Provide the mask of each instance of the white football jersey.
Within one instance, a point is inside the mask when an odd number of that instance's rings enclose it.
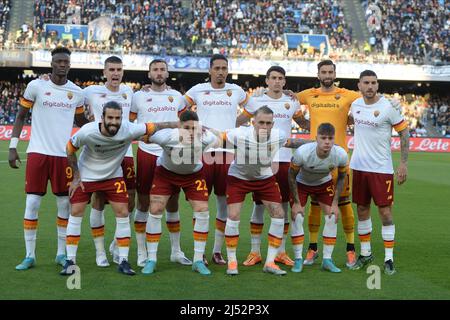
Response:
[[[235,158],[231,164],[227,174],[244,180],[262,180],[273,176],[273,172],[271,166],[274,157],[281,147],[285,145],[288,138],[279,129],[272,129],[269,140],[265,142],[258,142],[256,139],[256,135],[254,127],[240,127],[226,131],[226,138],[228,142],[234,145],[236,149],[235,154]]]
[[[111,91],[104,85],[92,85],[87,87],[83,89],[85,97],[85,105],[89,106],[90,109],[94,116],[96,122],[100,122],[102,115],[103,111],[103,107],[106,103],[110,101],[114,101],[120,104],[122,108],[122,117],[123,121],[129,121],[129,117],[131,106],[133,94],[133,90],[128,86],[124,84],[120,84],[119,91],[115,92]],[[130,147],[127,151],[126,157],[133,157],[132,148],[130,144]]]
[[[164,129],[157,132],[150,137],[150,142],[156,143],[162,147],[163,151],[162,155],[158,157],[157,164],[172,172],[183,175],[190,174],[200,171],[203,167],[202,158],[202,153],[217,144],[220,139],[209,131],[202,133],[200,139],[193,144],[184,144],[180,142],[180,137],[179,128],[173,129]]]
[[[37,79],[30,82],[27,86],[23,96],[20,100],[20,103],[23,107],[32,109],[32,130],[29,144],[27,149],[27,153],[38,153],[53,156],[66,157],[66,145],[71,135],[73,127],[75,113],[80,113],[84,112],[84,98],[82,90],[72,82],[68,80],[66,84],[62,85],[56,85],[50,80],[45,80]]]
[[[301,113],[301,108],[299,102],[290,98],[290,97],[284,94],[278,99],[274,99],[265,94],[261,96],[255,97],[250,97],[246,106],[243,112],[249,116],[253,116],[258,109],[263,106],[268,106],[274,113],[274,127],[283,132],[284,136],[289,137],[291,136],[292,126],[292,121],[296,113],[300,111]],[[274,157],[274,161],[279,162],[291,162],[292,152],[291,148],[282,147]]]
[[[215,89],[212,87],[210,82],[196,85],[186,92],[185,97],[187,105],[197,105],[197,113],[202,125],[203,125],[216,130],[223,131],[237,127],[236,126],[236,121],[238,110],[238,106],[241,104],[245,104],[247,100],[247,93],[240,87],[238,85],[226,83],[224,88],[219,89]],[[220,148],[209,151],[224,151],[225,149]],[[233,150],[226,150],[231,152]]]
[[[185,108],[186,110],[185,103],[182,94],[175,90],[171,89],[160,92],[149,90],[151,91],[139,91],[134,94],[132,102],[131,112],[137,115],[137,123],[155,122],[153,123],[178,121],[178,114],[182,112]],[[141,141],[139,143],[139,148],[143,151],[160,157],[163,151],[159,145],[154,143],[148,144]]]
[[[350,163],[350,168],[355,170],[362,171],[389,174],[394,173],[391,152],[391,141],[392,127],[398,132],[404,130],[408,126],[401,113],[401,111],[393,107],[391,103],[386,98],[382,97],[375,103],[370,105],[366,105],[363,98],[358,98],[352,103],[350,111],[354,119],[354,148]]]
[[[148,134],[151,126],[144,124],[135,124],[128,121],[124,121],[116,134],[111,137],[103,135],[100,130],[100,122],[92,122],[85,125],[71,138],[70,142],[75,149],[83,148],[78,160],[78,164],[81,180],[89,182],[96,181],[102,181],[124,176],[123,175],[121,164],[132,141],[146,134]]]
[[[318,157],[317,152],[317,142],[311,142],[303,145],[296,149],[292,158],[292,164],[301,168],[296,178],[297,181],[308,186],[317,186],[326,183],[332,179],[331,172],[336,168],[345,168],[348,161],[348,156],[345,150],[341,147],[335,144],[330,151],[329,155],[323,159]]]

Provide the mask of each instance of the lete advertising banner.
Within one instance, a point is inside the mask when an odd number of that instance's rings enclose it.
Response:
[[[423,152],[437,152],[446,153],[450,152],[450,138],[410,138],[410,151]],[[13,126],[0,126],[0,140],[10,140],[12,134]],[[21,140],[28,141],[30,137],[31,133],[31,126],[24,126],[20,138]],[[391,144],[391,149],[394,151],[400,151],[400,139],[397,137],[392,137]],[[347,144],[349,149],[353,149],[354,145],[353,136],[347,136]],[[293,137],[298,138],[302,138],[304,139],[309,138],[309,135],[301,134],[293,134]],[[73,128],[72,134],[76,132],[79,128]]]

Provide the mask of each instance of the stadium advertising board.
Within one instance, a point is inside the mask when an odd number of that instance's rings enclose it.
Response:
[[[410,151],[421,152],[431,152],[450,153],[450,138],[410,138]],[[10,140],[12,134],[13,126],[5,125],[7,126],[0,126],[0,140]],[[21,140],[28,141],[31,135],[31,126],[24,126],[20,138]],[[391,149],[394,151],[400,151],[400,141],[399,137],[392,137],[391,144]],[[347,136],[347,142],[349,149],[353,149],[354,145],[353,140],[353,136]],[[301,134],[294,134],[293,137],[296,138],[301,138],[305,139],[309,138],[309,135]],[[78,131],[78,128],[73,128],[72,134]]]
[[[288,49],[296,49],[300,47],[307,49],[309,47],[313,47],[317,52],[323,51],[323,54],[328,55],[330,46],[329,41],[327,35],[307,34],[289,33],[284,33],[285,41],[288,45]]]
[[[56,24],[45,24],[45,30],[48,38],[54,31],[56,34],[57,39],[68,40],[88,40],[88,25],[78,25]]]
[[[381,80],[435,81],[450,81],[450,65],[446,66],[413,65],[387,64],[376,64],[349,62],[339,62],[337,65],[337,73],[340,78],[357,79],[361,71],[368,69],[375,71]],[[242,58],[229,60],[229,74],[254,74],[265,75],[267,69],[274,65],[282,66],[287,71],[287,76],[306,77],[317,77],[317,61],[278,60],[274,61],[268,59]],[[207,73],[209,66],[209,57],[177,56],[168,56],[162,57],[155,55],[133,54],[122,55],[125,70],[148,71],[148,65],[153,59],[162,58],[166,60],[169,66],[169,71],[188,72],[198,72]],[[104,65],[104,60],[112,54],[106,53],[73,52],[71,56],[71,69],[103,69]],[[39,50],[31,52],[33,57],[32,62],[32,67],[49,67],[51,59],[50,51]],[[115,54],[120,55],[119,51]]]

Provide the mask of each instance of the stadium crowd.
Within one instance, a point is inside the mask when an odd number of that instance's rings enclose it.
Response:
[[[8,0],[0,0],[0,47],[1,49],[3,43],[6,38],[6,33],[8,25],[9,18],[10,12],[10,1]]]
[[[450,14],[448,1],[440,0],[416,0],[412,1],[384,0],[364,0],[363,5],[366,9],[366,17],[368,20],[368,27],[372,34],[370,41],[371,50],[383,55],[387,56],[391,55],[407,63],[424,64],[441,63],[446,63],[450,62],[449,49],[449,40]]]
[[[401,95],[396,93],[392,95],[385,94],[385,96],[400,100],[403,110],[403,115],[408,122],[411,132],[411,136],[426,136],[427,132],[425,126],[429,121],[437,130],[443,136],[450,136],[450,116],[449,97],[429,95],[424,96],[412,94],[407,94]],[[0,81],[0,125],[13,125],[19,106],[19,98],[22,96],[26,86],[26,82],[20,82]],[[74,82],[82,88],[95,84],[103,84],[102,82],[92,81],[83,81],[75,80]],[[140,83],[132,82],[124,82],[135,91],[139,90],[143,87]],[[307,131],[303,130],[295,123],[292,123],[292,133],[307,133]],[[249,94],[253,94],[254,88],[245,88]],[[31,115],[27,120],[27,124],[31,124]],[[351,133],[351,129],[347,132]]]
[[[191,8],[183,7],[181,0],[148,0],[144,1],[130,0],[103,1],[85,0],[59,1],[55,0],[35,0],[34,25],[25,25],[4,43],[5,48],[24,47],[52,49],[60,45],[79,50],[121,52],[151,52],[155,54],[187,54],[205,55],[220,53],[231,57],[252,56],[275,59],[284,57],[301,60],[321,60],[325,52],[308,45],[288,50],[283,33],[297,33],[328,34],[331,49],[328,55],[332,60],[377,63],[424,63],[437,64],[450,62],[448,53],[449,11],[442,0],[427,1],[417,0],[410,4],[399,1],[376,0],[362,1],[369,27],[372,32],[370,39],[362,44],[353,39],[351,26],[346,22],[341,1],[336,0],[318,1],[275,0],[255,1],[196,0],[191,2]],[[88,41],[88,35],[83,35],[78,39],[60,39],[54,31],[46,35],[44,23],[73,24],[87,24],[100,16],[107,15],[114,20],[111,36],[106,41]],[[0,7],[5,3],[5,11],[9,0],[1,0]]]

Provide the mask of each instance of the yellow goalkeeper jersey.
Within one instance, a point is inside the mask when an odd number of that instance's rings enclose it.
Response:
[[[346,130],[349,110],[352,102],[361,96],[359,92],[337,87],[336,86],[332,92],[322,92],[320,88],[313,88],[307,89],[298,93],[297,97],[301,104],[306,105],[309,111],[310,119],[310,123],[311,139],[315,139],[317,134],[317,129],[321,123],[331,123],[335,128],[335,143],[342,147],[348,152],[348,149],[346,141]]]

